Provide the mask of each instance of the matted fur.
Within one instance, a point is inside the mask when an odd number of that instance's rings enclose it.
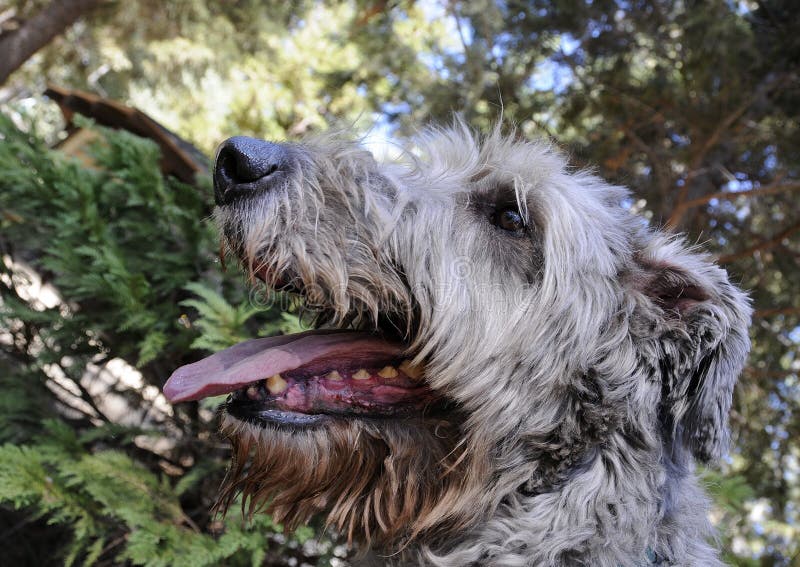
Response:
[[[369,420],[349,419],[307,429],[248,426],[226,416],[224,430],[233,439],[235,460],[220,497],[224,507],[241,490],[253,511],[263,505],[292,527],[318,513],[362,545],[373,546],[393,562],[419,561],[437,565],[584,565],[615,567],[641,564],[649,547],[667,565],[720,566],[707,516],[708,502],[696,479],[694,461],[717,459],[728,443],[727,417],[733,386],[748,354],[749,301],[708,257],[677,238],[652,229],[622,206],[629,193],[585,172],[573,171],[550,145],[502,135],[499,128],[481,138],[457,122],[452,128],[428,130],[402,163],[380,164],[356,144],[333,135],[290,146],[293,168],[261,197],[218,209],[216,215],[226,245],[255,276],[294,283],[319,310],[319,323],[364,328],[394,322],[404,334],[417,361],[425,363],[427,383],[459,409],[438,419]],[[528,223],[525,235],[510,235],[490,223],[490,211],[515,204]]]

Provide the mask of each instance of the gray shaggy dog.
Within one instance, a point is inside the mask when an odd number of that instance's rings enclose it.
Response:
[[[403,162],[377,163],[370,153],[336,135],[310,139],[301,144],[275,144],[238,136],[220,146],[215,166],[216,215],[226,249],[240,260],[253,279],[300,295],[316,315],[316,331],[249,341],[177,370],[164,389],[173,402],[230,393],[221,421],[233,445],[233,461],[218,500],[222,510],[241,494],[250,513],[265,509],[291,529],[318,515],[366,551],[366,562],[403,564],[528,566],[721,566],[708,517],[709,502],[695,475],[695,462],[717,459],[728,443],[727,419],[734,384],[748,354],[749,301],[707,257],[675,237],[651,228],[622,205],[630,194],[586,172],[569,170],[563,157],[547,143],[523,141],[496,130],[480,137],[458,122],[450,128],[428,130]]]

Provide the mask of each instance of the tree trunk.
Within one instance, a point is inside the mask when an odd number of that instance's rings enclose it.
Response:
[[[24,62],[58,35],[62,33],[78,19],[98,6],[104,0],[54,0],[32,17],[24,22],[19,29],[0,35],[0,86],[4,83],[11,73],[21,66]]]

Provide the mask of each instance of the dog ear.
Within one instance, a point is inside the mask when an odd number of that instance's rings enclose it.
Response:
[[[727,448],[729,439],[728,418],[735,383],[744,366],[750,346],[748,330],[752,310],[747,296],[730,283],[726,272],[701,255],[688,252],[671,242],[666,246],[672,253],[657,259],[650,258],[641,262],[644,272],[639,287],[646,297],[648,318],[656,330],[655,350],[662,381],[662,417],[675,442],[681,442],[698,459],[706,462],[720,457]]]

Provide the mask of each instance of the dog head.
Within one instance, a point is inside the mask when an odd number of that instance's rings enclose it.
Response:
[[[727,417],[733,385],[748,352],[749,301],[709,259],[676,239],[652,230],[622,205],[629,194],[585,172],[570,171],[561,155],[547,144],[522,141],[495,131],[482,139],[460,125],[426,133],[403,162],[380,164],[356,144],[333,137],[311,139],[302,144],[275,144],[247,138],[231,138],[219,148],[215,166],[216,216],[227,249],[239,259],[252,278],[300,295],[316,314],[316,331],[247,342],[176,371],[164,390],[174,402],[231,392],[222,426],[234,443],[234,461],[221,495],[223,507],[242,491],[253,510],[266,504],[278,520],[294,526],[319,513],[354,538],[391,546],[420,538],[433,547],[488,518],[511,500],[552,492],[592,466],[609,467],[608,455],[626,454],[656,467],[666,451],[676,461],[717,457],[727,441]]]

